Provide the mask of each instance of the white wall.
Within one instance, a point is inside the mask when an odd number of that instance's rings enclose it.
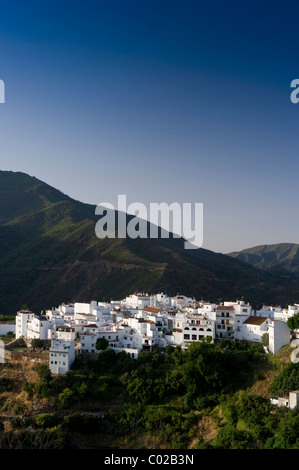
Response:
[[[268,332],[268,321],[266,318],[264,323],[260,325],[251,324],[247,324],[243,323],[242,328],[242,339],[246,341],[262,342],[262,336],[266,333]]]
[[[63,374],[70,370],[70,368],[75,359],[75,345],[74,341],[53,340],[51,346],[49,353],[49,368],[53,374]],[[65,349],[67,347],[70,349]]]
[[[16,325],[14,324],[0,324],[0,336],[4,336],[10,331],[14,333],[15,334],[16,329]]]
[[[285,322],[277,320],[274,320],[269,323],[269,351],[274,354],[275,354],[284,346],[290,343],[290,330]]]

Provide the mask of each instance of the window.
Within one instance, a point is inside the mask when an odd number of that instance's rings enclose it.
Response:
[[[190,335],[189,334],[185,334],[184,337],[184,339],[187,339],[185,340],[190,339]]]
[[[192,335],[192,340],[197,340],[197,335]]]

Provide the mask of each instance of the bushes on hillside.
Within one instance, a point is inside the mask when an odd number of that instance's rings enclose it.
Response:
[[[274,394],[281,395],[294,390],[299,390],[299,363],[291,363],[284,367],[280,374],[275,378],[273,382],[269,388],[269,391]]]

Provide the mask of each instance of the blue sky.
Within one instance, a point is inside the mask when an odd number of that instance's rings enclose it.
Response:
[[[126,194],[128,202],[200,202],[204,204],[204,248],[225,253],[260,244],[287,242],[299,243],[298,150],[298,124],[299,106],[290,102],[291,81],[298,77],[298,1],[271,1],[138,1],[29,1],[0,2],[0,77],[6,84],[6,103],[0,105],[0,169],[24,172],[35,176],[79,200],[96,204],[105,201],[117,205],[117,194]]]

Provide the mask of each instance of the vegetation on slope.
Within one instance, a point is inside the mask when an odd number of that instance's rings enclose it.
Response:
[[[2,425],[0,432],[0,448],[98,448],[112,449],[135,448],[179,449],[242,449],[299,448],[298,426],[299,422],[299,410],[291,410],[270,405],[270,394],[281,390],[285,392],[299,388],[299,377],[297,365],[290,364],[285,355],[265,355],[260,344],[221,341],[217,346],[206,342],[193,343],[187,351],[169,347],[149,353],[142,352],[137,360],[133,360],[123,352],[118,354],[108,348],[100,352],[96,358],[90,359],[78,357],[72,370],[63,376],[52,376],[46,363],[38,365],[11,363],[1,365],[0,398],[0,414]],[[256,384],[264,381],[267,385],[262,394],[257,392]]]
[[[239,252],[233,252],[229,254],[231,256],[261,269],[283,271],[290,272],[298,276],[299,274],[299,245],[292,243],[278,243],[280,244],[263,245],[257,246],[243,250]]]

